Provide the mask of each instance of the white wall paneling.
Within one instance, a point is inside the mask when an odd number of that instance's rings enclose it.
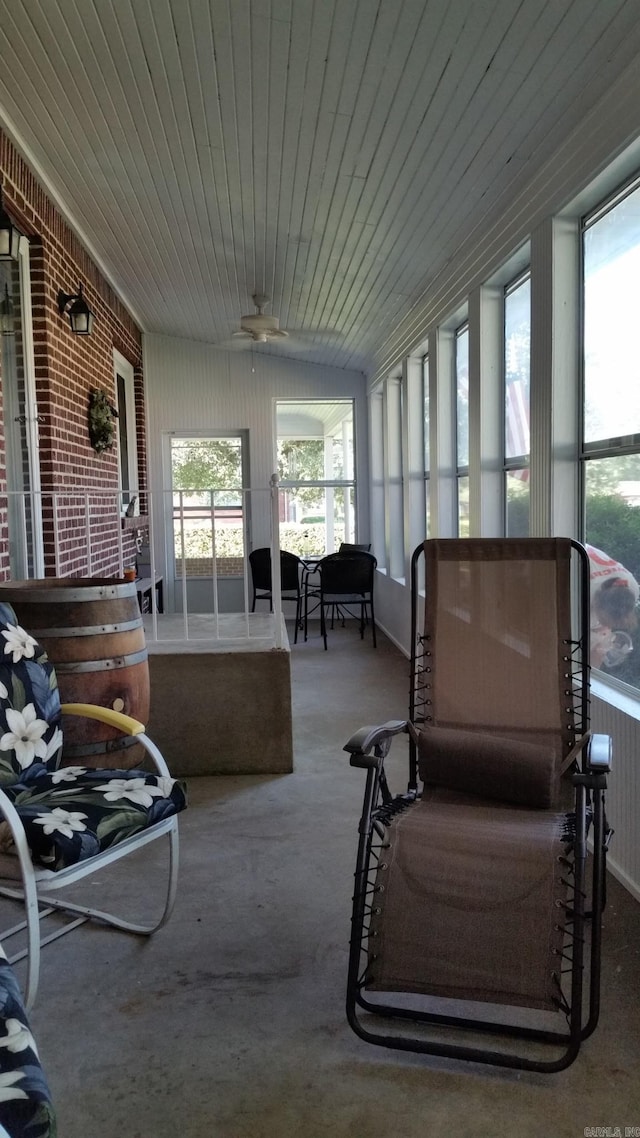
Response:
[[[607,818],[615,833],[610,847],[609,866],[622,883],[640,900],[640,813],[637,806],[640,801],[640,766],[636,758],[640,752],[640,720],[592,693],[591,710],[593,731],[609,734],[613,742],[613,766],[608,778],[607,807]],[[604,693],[604,685],[595,684],[596,691]]]
[[[365,381],[360,373],[295,362],[263,355],[258,351],[224,352],[204,343],[160,336],[144,336],[144,369],[147,406],[147,447],[151,491],[161,491],[169,488],[168,473],[163,470],[162,437],[165,432],[247,431],[249,450],[249,484],[256,492],[252,497],[252,546],[261,546],[270,542],[269,481],[275,470],[274,402],[278,399],[348,398],[354,400],[358,540],[369,541],[368,446],[367,407]],[[154,494],[154,527],[158,559],[162,556],[161,536],[163,531],[159,494]]]

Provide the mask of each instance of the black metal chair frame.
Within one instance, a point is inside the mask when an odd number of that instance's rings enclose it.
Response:
[[[296,601],[294,644],[297,643],[298,631],[302,629],[303,592],[301,583],[304,565],[300,558],[289,551],[280,550],[281,576],[281,596],[283,601]],[[252,577],[253,594],[251,612],[255,612],[256,602],[266,599],[269,603],[271,613],[273,610],[273,599],[271,569],[271,551],[269,547],[261,547],[248,553]]]
[[[562,970],[570,974],[565,1005],[566,1030],[550,1031],[511,1022],[499,1022],[434,1010],[376,1001],[365,993],[368,952],[368,929],[375,901],[377,867],[384,853],[387,828],[392,818],[412,807],[419,797],[416,747],[410,741],[408,787],[404,794],[392,795],[383,766],[394,736],[408,731],[407,721],[392,721],[377,727],[362,728],[345,745],[352,766],[367,770],[356,865],[346,1005],[348,1022],[361,1039],[390,1048],[549,1074],[564,1069],[574,1061],[582,1043],[597,1027],[600,1006],[601,916],[605,901],[606,852],[612,831],[607,826],[604,801],[611,746],[608,736],[593,736],[582,752],[575,776],[576,829],[569,875],[572,887],[565,917],[568,947]],[[566,657],[571,689],[566,695],[572,701],[578,733],[588,730],[589,642],[589,562],[583,546],[571,541],[579,562],[583,640],[570,642]],[[412,644],[409,717],[412,723],[424,722],[428,713],[418,676],[428,666],[427,653],[417,622],[418,564],[424,548],[416,548],[411,562]],[[457,1029],[521,1040],[520,1053],[449,1041]],[[588,821],[592,824],[593,857],[589,885],[585,871]],[[384,1018],[411,1025],[413,1034],[390,1034],[384,1027]],[[532,1046],[540,1044],[552,1046],[554,1059],[532,1057]],[[587,970],[588,998],[583,1012],[583,970]],[[586,966],[584,944],[589,929],[589,950]]]
[[[346,615],[359,620],[361,640],[365,629],[371,619],[373,647],[377,647],[374,605],[374,576],[377,563],[376,558],[366,550],[353,550],[328,555],[319,562],[316,568],[319,578],[317,586],[309,586],[308,581],[305,590],[305,640],[307,636],[307,628],[309,612],[308,602],[311,597],[320,611],[320,630],[325,650],[327,650],[327,623],[326,610],[331,608],[331,626],[333,630],[336,616],[344,623]]]

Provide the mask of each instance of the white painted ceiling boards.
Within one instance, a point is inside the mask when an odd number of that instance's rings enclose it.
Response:
[[[433,278],[508,190],[543,161],[640,51],[639,0],[0,0],[0,119],[145,330],[239,348],[231,338],[243,313],[253,312],[252,292],[265,292],[289,339],[255,350],[373,373],[393,328],[411,311]]]

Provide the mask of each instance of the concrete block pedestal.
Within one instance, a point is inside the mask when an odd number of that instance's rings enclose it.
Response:
[[[180,776],[223,774],[278,774],[291,772],[293,768],[290,653],[285,631],[283,648],[275,649],[272,637],[243,642],[220,640],[215,644],[204,636],[190,640],[163,640],[170,627],[167,623],[178,619],[158,617],[158,640],[148,639],[151,700],[148,733],[160,748],[173,774]]]

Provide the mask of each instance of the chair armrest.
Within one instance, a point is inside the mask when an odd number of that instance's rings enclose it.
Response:
[[[98,705],[88,704],[73,703],[61,705],[62,714],[74,715],[97,720],[112,727],[117,728],[127,735],[135,736],[145,732],[145,726],[133,718],[115,710]]]
[[[392,737],[400,733],[406,733],[408,729],[406,720],[392,720],[380,725],[363,727],[353,734],[342,749],[350,753],[350,765],[357,767],[364,767],[377,766],[389,751]]]
[[[611,737],[605,734],[600,734],[596,733],[591,735],[587,749],[586,760],[587,769],[593,772],[601,773],[610,771],[612,763],[612,742]]]
[[[124,734],[137,737],[138,741],[142,744],[159,773],[167,777],[173,777],[158,747],[146,734],[144,725],[133,718],[115,710],[92,704],[78,704],[73,703],[61,705],[61,713],[92,718],[121,730]]]

